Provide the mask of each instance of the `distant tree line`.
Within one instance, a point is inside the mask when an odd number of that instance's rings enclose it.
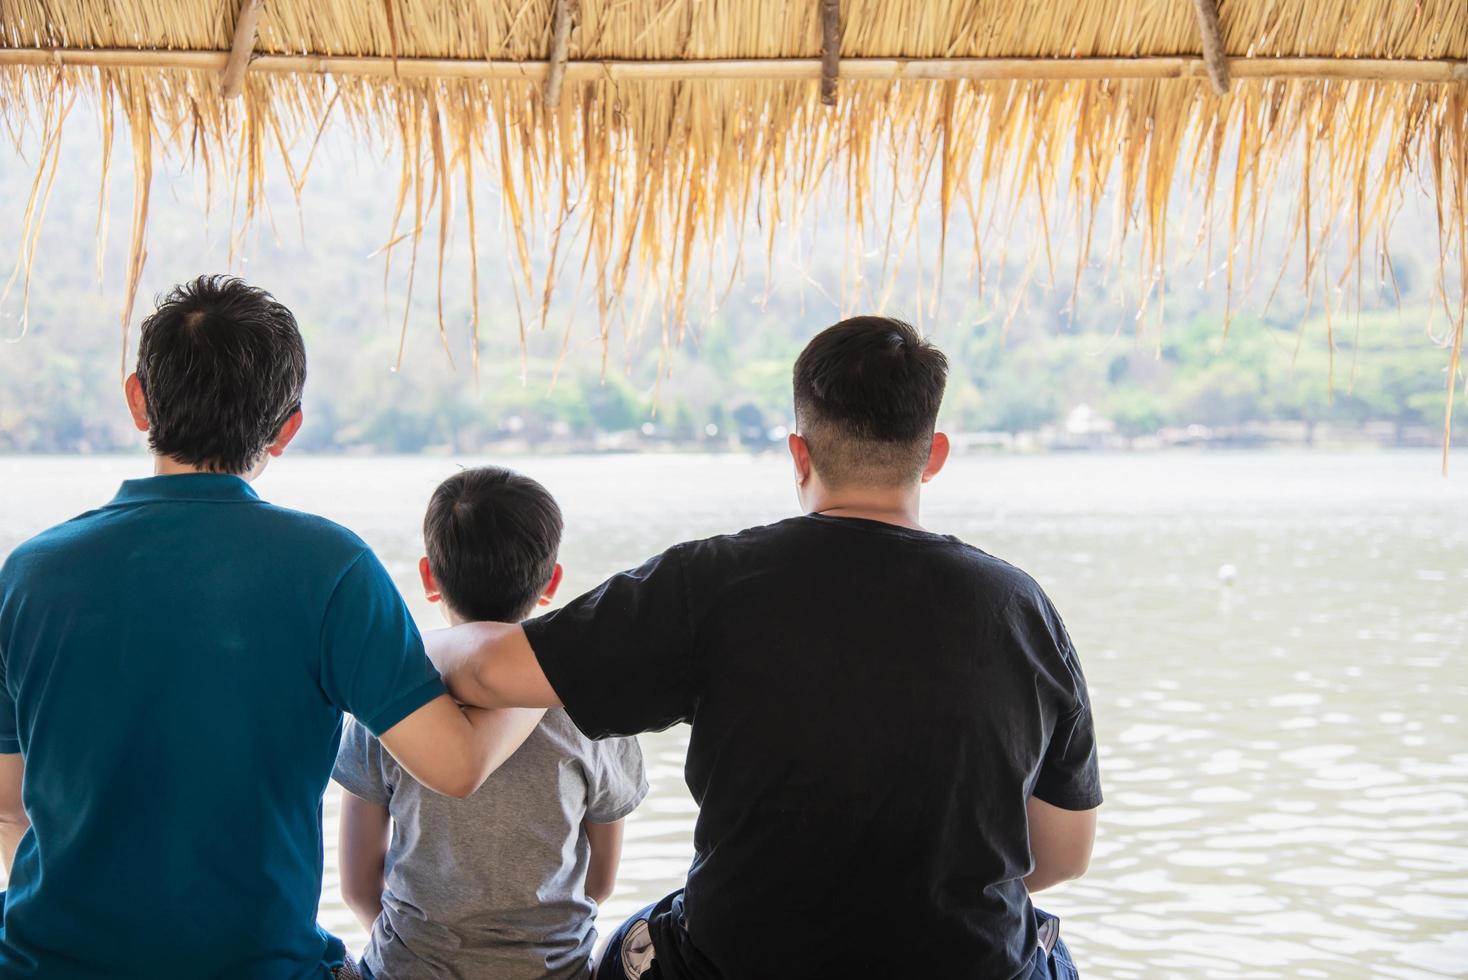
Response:
[[[1080,403],[1109,419],[1123,436],[1143,436],[1169,426],[1225,427],[1280,420],[1345,427],[1387,423],[1397,432],[1442,424],[1444,352],[1424,341],[1422,315],[1379,311],[1363,316],[1358,335],[1354,321],[1338,325],[1333,363],[1319,335],[1326,327],[1317,319],[1297,328],[1248,318],[1235,321],[1225,337],[1219,317],[1201,316],[1167,326],[1159,340],[1085,330],[1002,329],[994,322],[945,324],[940,338],[953,366],[942,422],[951,431],[1019,433],[1057,425]],[[463,364],[451,371],[441,353],[424,345],[397,371],[390,370],[395,342],[389,333],[346,344],[318,325],[306,324],[312,361],[300,447],[312,450],[411,453],[435,449],[464,452],[506,441],[559,448],[589,447],[608,434],[627,433],[629,446],[654,442],[706,448],[760,447],[791,425],[789,370],[804,336],[768,314],[755,321],[713,323],[694,344],[676,351],[669,374],[612,364],[603,376],[594,357],[560,364],[535,343],[523,368],[517,348],[503,344],[482,360],[477,382]],[[73,333],[43,316],[24,340],[0,350],[0,452],[111,452],[138,445],[121,403],[115,333],[107,329]]]

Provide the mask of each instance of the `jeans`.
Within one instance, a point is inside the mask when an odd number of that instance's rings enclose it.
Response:
[[[628,918],[612,933],[594,972],[592,980],[658,980],[660,975],[653,959],[653,952],[648,923],[658,902],[646,906]]]
[[[593,976],[593,980],[660,980],[648,927],[648,920],[659,903],[653,903],[636,912],[614,931],[607,942],[602,958]],[[1022,980],[1079,980],[1078,970],[1065,943],[1058,935],[1055,944],[1048,954],[1043,947],[1037,949],[1029,972],[1022,975]],[[1037,908],[1034,911],[1037,927],[1053,920],[1058,924],[1058,918]]]
[[[1057,933],[1057,938],[1052,950],[1047,954],[1043,947],[1037,950],[1031,971],[1026,980],[1078,980],[1079,976],[1077,968],[1063,939],[1059,938]],[[1037,927],[1055,919],[1058,929],[1058,918],[1035,907],[1034,911]]]

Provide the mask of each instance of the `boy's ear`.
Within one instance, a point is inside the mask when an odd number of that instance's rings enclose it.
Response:
[[[146,401],[138,375],[134,372],[125,379],[124,390],[130,414],[137,429],[146,432],[149,428],[147,413]]]
[[[303,422],[303,413],[301,409],[297,409],[286,421],[281,427],[274,440],[267,448],[267,452],[274,457],[279,457],[298,432]]]
[[[434,578],[428,557],[424,556],[420,558],[418,566],[422,583],[427,601],[434,603],[440,602],[442,598],[440,590]]]
[[[798,486],[803,486],[809,481],[812,471],[812,466],[809,453],[808,444],[802,436],[792,432],[788,437],[787,443],[794,464],[796,477]]]
[[[927,483],[940,472],[948,459],[950,453],[951,445],[949,440],[945,433],[935,431],[928,460],[923,470],[921,478],[921,483]]]
[[[547,606],[552,602],[563,578],[563,568],[558,562],[554,567],[551,578],[542,593],[538,601],[538,605]]]

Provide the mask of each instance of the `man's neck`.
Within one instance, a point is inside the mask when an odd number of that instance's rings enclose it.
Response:
[[[154,476],[167,476],[201,474],[222,475],[218,472],[182,462],[170,457],[155,454],[154,459],[155,463]],[[258,467],[248,472],[232,474],[248,482],[252,481],[259,471]]]
[[[154,476],[165,476],[199,474],[210,472],[202,468],[181,462],[170,457],[162,456],[154,456],[155,461]]]
[[[813,494],[806,504],[808,513],[834,517],[855,518],[880,522],[920,530],[924,529],[919,521],[920,489],[910,488],[871,490],[825,490]]]

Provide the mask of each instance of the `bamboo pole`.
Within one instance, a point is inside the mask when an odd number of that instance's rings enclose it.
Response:
[[[1129,79],[1206,78],[1207,64],[1200,56],[1159,56],[1134,58],[934,58],[926,59],[848,58],[841,60],[841,77],[850,80],[1026,80],[1053,81]],[[250,62],[251,72],[377,77],[546,80],[550,65],[547,61],[399,58],[383,57],[261,54]],[[1293,57],[1245,57],[1226,60],[1232,78],[1390,81],[1409,83],[1468,82],[1468,59],[1382,59]],[[634,61],[630,60],[568,60],[563,79],[579,81],[772,80],[820,80],[823,61],[813,58]],[[4,48],[0,50],[0,66],[78,67],[219,70],[226,65],[230,52],[131,49]]]
[[[822,51],[821,102],[827,106],[836,106],[837,80],[840,68],[840,0],[820,0],[823,38]]]
[[[555,12],[552,45],[549,65],[543,87],[543,101],[548,108],[559,104],[562,85],[568,61],[569,40],[574,20],[579,11],[579,0],[557,0]]]
[[[223,72],[221,87],[221,95],[225,100],[237,97],[242,91],[245,74],[249,66],[255,43],[258,21],[264,0],[241,0],[231,47]]]
[[[1220,96],[1228,94],[1230,83],[1229,67],[1222,40],[1217,0],[1194,0],[1193,4],[1202,42],[1203,58],[1215,92]]]

